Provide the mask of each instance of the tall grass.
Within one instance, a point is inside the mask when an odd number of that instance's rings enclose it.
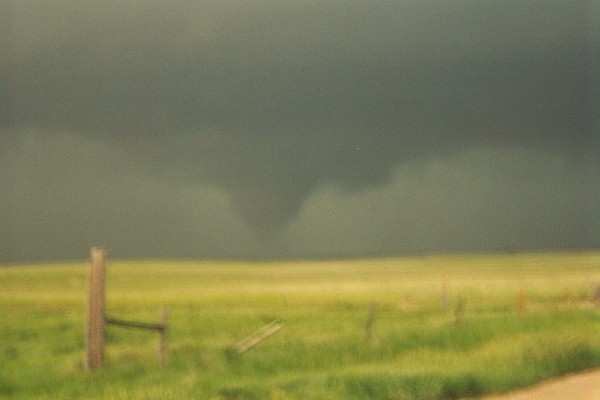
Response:
[[[0,267],[0,398],[180,399],[448,399],[482,395],[527,385],[549,377],[600,366],[600,310],[593,305],[592,294],[600,279],[600,253],[554,253],[503,255],[449,256],[315,262],[223,262],[109,261],[107,284],[107,314],[122,319],[157,322],[161,306],[169,309],[167,365],[160,368],[156,359],[157,334],[108,326],[105,368],[90,374],[83,369],[87,273],[86,264]],[[281,331],[242,355],[229,350],[232,345],[275,318],[286,323]],[[372,305],[376,304],[370,340],[366,338],[365,327]],[[454,310],[460,298],[465,308],[457,325]]]

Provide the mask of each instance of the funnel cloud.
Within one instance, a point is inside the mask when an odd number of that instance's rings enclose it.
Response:
[[[45,3],[27,0],[0,2],[0,187],[0,263],[83,258],[89,245],[106,244],[116,257],[263,258],[380,255],[424,252],[599,248],[600,228],[599,39],[600,11],[595,2],[544,0],[490,2],[392,1],[265,2],[261,1],[121,1],[103,5],[66,0]]]

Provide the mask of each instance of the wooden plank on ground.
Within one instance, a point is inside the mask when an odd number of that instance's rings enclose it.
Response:
[[[277,332],[283,327],[283,323],[277,321],[273,321],[262,328],[253,334],[236,344],[233,348],[237,353],[242,353],[250,349],[266,339],[267,338]]]

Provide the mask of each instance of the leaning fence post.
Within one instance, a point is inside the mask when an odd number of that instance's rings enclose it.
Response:
[[[282,328],[283,324],[275,320],[265,326],[250,336],[241,341],[236,344],[233,348],[238,354],[242,354],[278,331]]]
[[[107,250],[100,248],[92,247],[90,253],[90,272],[89,289],[88,312],[87,326],[86,349],[86,367],[89,371],[101,368],[104,355],[104,329],[105,267]]]

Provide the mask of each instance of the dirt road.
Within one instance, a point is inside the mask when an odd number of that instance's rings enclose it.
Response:
[[[509,393],[509,394],[486,397],[483,400],[600,400],[600,370],[593,370],[543,382],[533,387]]]

